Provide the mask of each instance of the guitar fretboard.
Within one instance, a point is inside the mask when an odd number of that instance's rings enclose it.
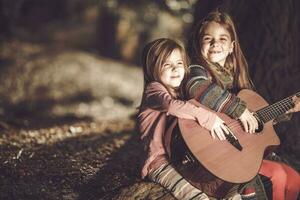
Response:
[[[283,114],[294,106],[294,104],[292,98],[294,95],[293,95],[273,104],[256,111],[256,113],[260,119],[261,120],[265,123],[273,119],[274,119]],[[300,97],[300,92],[299,92],[295,94],[297,97]]]

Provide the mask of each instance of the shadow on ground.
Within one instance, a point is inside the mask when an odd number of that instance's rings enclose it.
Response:
[[[134,128],[134,121],[127,124],[120,125],[115,122],[106,125],[90,124],[83,122],[79,125],[73,124],[72,127],[81,127],[82,132],[69,134],[64,133],[69,129],[63,128],[59,131],[55,129],[62,139],[66,134],[68,137],[52,143],[48,142],[41,144],[20,144],[17,139],[8,143],[0,145],[1,155],[1,162],[0,169],[2,173],[0,176],[0,199],[76,199],[80,200],[87,199],[159,199],[173,199],[163,188],[155,184],[143,181],[139,177],[139,165],[140,165],[142,148],[138,140],[138,135]],[[15,137],[24,137],[24,134],[15,133]]]
[[[57,106],[75,105],[79,105],[81,103],[90,103],[95,100],[95,99],[90,92],[86,91],[87,92],[82,92],[68,98],[65,98],[61,100],[58,100],[46,98],[42,98],[34,100],[24,100],[15,104],[9,102],[4,99],[1,100],[1,105],[0,105],[3,109],[3,120],[10,124],[19,128],[28,129],[37,129],[51,127],[55,125],[59,125],[70,124],[83,121],[90,122],[92,121],[92,117],[88,116],[77,116],[75,112],[70,112],[64,111],[65,113],[60,116],[53,114],[53,108]]]

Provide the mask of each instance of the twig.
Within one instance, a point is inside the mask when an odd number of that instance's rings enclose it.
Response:
[[[18,153],[16,157],[17,161],[19,159],[23,151],[23,147]]]

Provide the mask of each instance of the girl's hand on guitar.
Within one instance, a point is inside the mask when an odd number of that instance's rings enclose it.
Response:
[[[225,134],[229,134],[229,132],[225,124],[224,125],[224,121],[221,118],[217,117],[216,118],[216,119],[214,123],[210,132],[213,139],[217,138],[215,137],[217,136],[220,140],[224,140],[226,139]]]
[[[245,110],[239,118],[240,122],[241,121],[246,132],[251,133],[255,133],[255,131],[258,127],[258,122],[252,113],[246,108]]]
[[[300,110],[300,98],[295,96],[293,97],[292,98],[294,105],[295,106],[286,112],[287,113],[299,112]]]

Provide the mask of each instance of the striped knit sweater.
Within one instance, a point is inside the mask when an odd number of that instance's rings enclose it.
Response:
[[[190,76],[185,86],[185,91],[187,91],[187,96],[191,98],[195,98],[197,100],[202,104],[216,111],[225,113],[233,118],[237,119],[243,113],[246,108],[246,103],[236,96],[228,91],[232,86],[233,78],[225,74],[222,78],[231,83],[226,86],[229,88],[224,89],[215,83],[211,81],[211,77],[205,68],[199,65],[192,65],[189,67],[190,71]]]

